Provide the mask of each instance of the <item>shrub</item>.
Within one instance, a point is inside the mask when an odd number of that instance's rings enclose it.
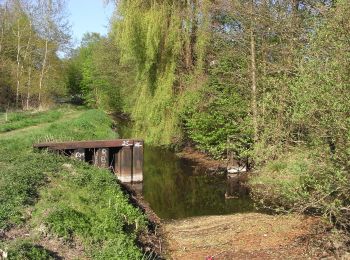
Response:
[[[275,160],[269,162],[256,174],[250,179],[250,185],[252,189],[252,195],[261,207],[271,209],[275,211],[296,211],[302,213],[308,212],[325,216],[329,220],[346,228],[349,227],[350,197],[350,192],[349,176],[347,172],[336,164],[332,159],[323,156],[323,153],[317,150],[295,149]]]

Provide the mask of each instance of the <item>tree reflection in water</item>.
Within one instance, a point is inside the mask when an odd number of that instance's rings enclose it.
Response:
[[[229,178],[224,174],[209,174],[206,169],[202,168],[191,161],[177,157],[173,152],[157,147],[152,147],[146,146],[144,158],[144,174],[143,193],[144,197],[158,216],[164,219],[175,219],[187,217],[207,215],[219,215],[233,213],[254,211],[253,204],[247,193],[240,184],[240,180],[233,178]]]

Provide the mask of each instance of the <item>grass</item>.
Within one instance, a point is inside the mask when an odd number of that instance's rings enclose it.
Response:
[[[5,121],[5,115],[2,115],[2,118],[0,126],[0,133],[8,132],[11,131],[24,128],[30,126],[38,125],[39,124],[44,123],[48,123],[53,122],[57,120],[63,116],[64,112],[64,110],[51,110],[53,111],[41,112],[35,112],[37,113],[28,112],[18,113],[20,112],[13,113],[9,113],[8,115],[8,119],[9,120]]]
[[[313,161],[306,151],[298,151],[287,155],[279,160],[271,161],[264,166],[260,171],[259,174],[253,175],[249,182],[252,189],[252,195],[258,204],[265,206],[272,207],[277,211],[284,211],[287,209],[291,209],[301,201],[305,200],[308,195],[307,191],[305,190],[303,181],[312,169]]]
[[[34,254],[46,254],[45,248],[40,247],[40,238],[47,235],[45,231],[69,244],[79,240],[83,245],[87,256],[97,259],[107,259],[119,256],[128,259],[138,259],[141,255],[140,249],[135,246],[135,240],[138,233],[146,227],[146,220],[139,210],[130,205],[126,197],[121,190],[115,177],[109,171],[95,168],[86,164],[63,157],[44,152],[40,153],[33,151],[32,144],[43,139],[60,140],[106,139],[116,138],[116,134],[111,129],[111,120],[100,110],[88,110],[75,119],[63,120],[37,128],[23,134],[0,140],[0,170],[0,229],[10,229],[11,227],[24,225],[29,226],[31,230],[46,230],[30,242],[20,241],[5,242],[2,246],[12,252],[19,246],[30,247]],[[49,111],[45,117],[43,113],[39,118],[50,118],[56,111]],[[26,121],[26,116],[16,122]],[[24,257],[19,256],[12,259],[19,259]],[[29,257],[25,259],[38,259]],[[39,259],[50,259],[49,257]]]
[[[26,259],[47,260],[52,260],[57,259],[53,253],[40,246],[36,245],[34,245],[30,242],[26,241],[20,241],[17,243],[15,243],[8,253],[8,257],[9,259],[18,260]]]
[[[322,215],[333,224],[337,222],[345,226],[349,226],[349,221],[348,214],[343,209],[349,207],[349,183],[348,174],[345,169],[342,169],[331,160],[322,155],[326,149],[318,150],[312,150],[309,148],[303,148],[295,149],[277,159],[269,161],[265,166],[261,167],[259,173],[252,175],[249,182],[251,189],[251,195],[259,206],[267,209],[271,209],[276,212],[281,212],[296,211],[294,212]]]

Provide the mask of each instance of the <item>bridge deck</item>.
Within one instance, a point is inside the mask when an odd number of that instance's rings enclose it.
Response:
[[[127,139],[116,139],[114,140],[105,140],[83,141],[61,142],[49,142],[34,144],[33,147],[39,149],[47,149],[52,151],[56,151],[61,154],[72,157],[72,158],[90,163],[98,167],[111,169],[117,176],[120,181],[129,183],[132,182],[141,182],[143,179],[143,140]]]
[[[112,147],[116,148],[118,147],[133,146],[138,143],[143,142],[142,140],[126,139],[116,139],[114,140],[105,140],[85,141],[81,141],[59,142],[47,142],[35,144],[34,143],[33,147],[38,148],[52,148],[65,150],[68,149],[89,148],[112,148]]]

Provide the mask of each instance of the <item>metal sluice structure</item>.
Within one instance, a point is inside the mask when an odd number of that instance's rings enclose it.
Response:
[[[54,142],[33,144],[33,147],[40,150],[45,149],[83,161],[87,162],[101,168],[109,168],[117,177],[122,183],[135,183],[143,181],[143,151],[144,141],[142,140],[128,139],[117,139],[113,140],[84,141],[68,142]]]

